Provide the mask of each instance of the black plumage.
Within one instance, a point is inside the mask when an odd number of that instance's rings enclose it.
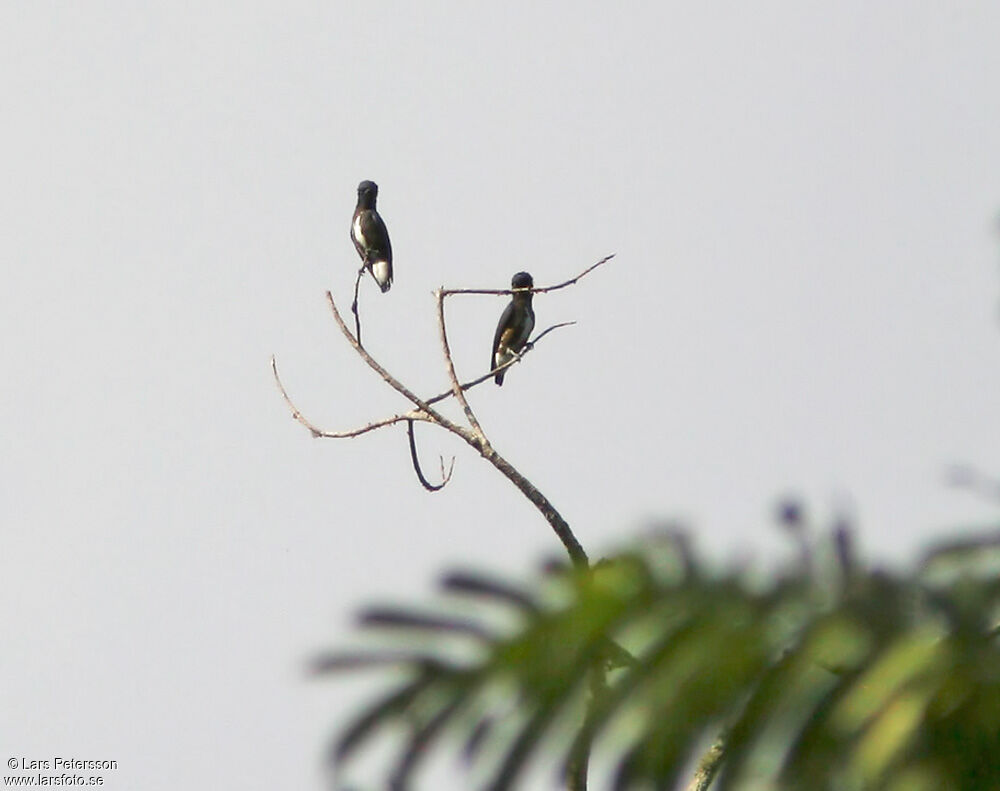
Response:
[[[391,286],[393,277],[391,244],[386,226],[376,208],[378,188],[374,182],[365,180],[358,185],[358,199],[351,226],[351,237],[364,266],[372,275],[383,293],[388,291]]]
[[[491,359],[491,370],[505,364],[524,348],[534,328],[535,319],[532,304],[533,291],[514,292],[511,301],[505,309],[499,321],[494,338]],[[511,289],[529,289],[533,287],[533,278],[526,272],[519,272],[512,277]],[[495,384],[502,386],[506,369],[495,375]]]

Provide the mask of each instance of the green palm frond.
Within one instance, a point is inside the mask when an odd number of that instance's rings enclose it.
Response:
[[[910,574],[861,570],[855,561],[839,575],[800,568],[763,583],[742,570],[713,574],[678,541],[654,541],[583,571],[567,568],[545,574],[530,586],[517,586],[466,572],[449,574],[444,581],[445,601],[429,613],[399,608],[369,609],[361,625],[381,638],[381,647],[324,655],[316,661],[317,672],[395,665],[405,676],[401,684],[359,714],[337,740],[331,759],[339,765],[376,733],[396,729],[404,735],[389,786],[406,788],[422,758],[450,733],[488,778],[485,788],[512,789],[541,744],[566,767],[595,747],[611,759],[608,768],[615,788],[673,788],[682,784],[700,750],[722,731],[725,735],[714,788],[867,790],[872,789],[1000,789],[1000,656],[996,628],[1000,605],[1000,551],[992,540],[930,552]]]

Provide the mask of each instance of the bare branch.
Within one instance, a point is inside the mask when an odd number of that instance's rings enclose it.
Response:
[[[307,419],[293,402],[284,387],[277,370],[275,358],[272,354],[271,365],[275,381],[287,406],[291,409],[293,418],[309,430],[314,438],[352,438],[379,428],[407,420],[418,420],[431,423],[435,422],[434,418],[417,409],[372,422],[356,429],[336,432],[320,428]],[[552,325],[527,343],[520,353],[514,356],[502,366],[460,386],[463,391],[467,390],[493,378],[497,371],[504,370],[518,362],[523,356],[533,349],[534,345],[552,330],[577,323],[573,321]],[[425,400],[426,405],[435,404],[455,395],[453,390],[449,390]],[[442,477],[450,477],[450,472],[445,476],[442,459]],[[451,465],[453,469],[454,457]]]
[[[552,331],[559,328],[575,325],[578,322],[572,321],[562,322],[551,326],[526,343],[525,348],[522,352],[522,354],[531,348],[547,334]]]
[[[455,294],[469,294],[492,295],[512,295],[515,291],[519,292],[529,291],[533,293],[546,293],[564,288],[577,282],[592,271],[613,258],[615,254],[611,254],[603,258],[574,277],[564,282],[551,286],[526,289],[506,289],[502,290],[488,289],[452,289],[442,290],[441,294],[445,297]]]
[[[361,331],[359,310],[358,306],[360,282],[365,271],[364,265],[362,265],[358,272],[354,288],[354,294],[351,309],[355,319],[356,337],[359,345],[361,345]]]
[[[337,308],[331,293],[327,291],[326,296],[336,321],[344,336],[359,355],[387,384],[418,407],[418,414],[415,419],[421,419],[420,412],[431,422],[437,423],[443,427],[461,437],[476,448],[476,437],[468,430],[453,423],[431,407],[412,392],[374,360],[352,334],[344,322]]]
[[[509,360],[499,367],[488,372],[475,379],[460,385],[460,389],[464,391],[493,378],[497,372],[504,370],[518,362],[524,355],[532,349],[537,342],[549,332],[558,328],[573,325],[576,321],[571,321],[553,325],[525,344],[521,352],[516,354]],[[434,404],[454,395],[454,391],[450,390],[427,399],[426,404]]]
[[[461,405],[473,431],[477,434],[484,445],[488,446],[489,442],[483,430],[471,408],[458,381],[448,341],[444,312],[444,302],[443,289],[439,289],[436,293],[437,308],[439,332],[448,375],[452,385],[452,392]]]
[[[433,492],[441,490],[450,481],[454,466],[455,457],[452,457],[450,468],[446,474],[444,470],[443,456],[440,460],[441,464],[442,480],[441,484],[437,485],[431,484],[423,474],[419,464],[414,435],[413,420],[407,420],[407,431],[411,458],[415,472],[422,486],[429,491]]]
[[[337,438],[353,436],[404,420],[418,420],[437,424],[465,441],[521,491],[545,518],[563,544],[575,566],[586,569],[589,564],[587,555],[565,520],[552,504],[538,489],[491,446],[479,427],[477,432],[458,425],[446,418],[407,388],[371,357],[346,325],[329,290],[326,297],[336,322],[342,333],[361,358],[391,387],[416,406],[415,410],[378,421],[350,432],[325,432],[304,418],[288,396],[277,374],[276,364],[272,357],[272,366],[277,383],[296,420],[309,429],[313,436]],[[451,393],[468,407],[462,391],[492,376],[492,372],[463,388],[457,381],[447,345],[447,335],[443,334],[452,385]],[[570,281],[557,287],[574,282],[601,263],[602,260]],[[439,306],[443,304],[444,290],[438,290]],[[563,325],[555,325],[539,335],[535,342],[551,330]],[[443,305],[440,309],[441,324],[443,328]],[[478,427],[473,414],[469,422]],[[441,394],[440,401],[449,395]],[[450,472],[442,477],[450,478]]]
[[[480,454],[524,494],[527,499],[536,507],[550,525],[566,549],[574,565],[578,568],[585,569],[589,567],[588,557],[566,521],[548,499],[526,478],[504,458],[497,453],[490,445],[479,449]]]
[[[540,512],[563,543],[574,565],[583,568],[589,567],[587,555],[565,520],[552,504],[536,487],[505,459],[495,451],[485,438],[446,419],[426,402],[421,400],[377,363],[357,341],[345,324],[336,306],[331,293],[327,291],[327,299],[339,327],[347,340],[364,361],[388,384],[418,407],[417,419],[424,419],[437,424],[458,436],[477,451],[521,491]],[[462,389],[453,380],[453,392],[457,389],[460,394]]]
[[[546,293],[564,288],[577,282],[589,273],[613,258],[616,254],[610,254],[595,263],[576,276],[566,281],[556,285],[542,288],[533,288],[532,293]]]
[[[355,321],[355,334],[350,333],[329,290],[325,294],[336,322],[345,338],[367,365],[391,387],[415,406],[409,412],[392,416],[347,432],[331,432],[320,429],[303,416],[288,395],[279,377],[275,357],[271,358],[272,371],[277,385],[294,418],[309,430],[314,437],[343,438],[355,436],[405,420],[413,469],[423,487],[432,492],[441,490],[451,479],[455,460],[453,456],[450,468],[445,473],[443,456],[440,460],[442,480],[440,484],[431,484],[422,472],[416,447],[413,422],[418,421],[434,423],[464,440],[516,487],[541,513],[563,544],[575,568],[586,570],[589,566],[588,557],[566,521],[547,498],[526,478],[492,447],[465,396],[464,391],[489,379],[517,362],[551,331],[576,323],[568,322],[552,325],[527,343],[522,350],[503,365],[470,382],[459,384],[448,340],[443,299],[453,294],[510,295],[515,290],[438,289],[436,293],[439,332],[451,390],[423,401],[371,357],[362,345],[360,315],[358,307],[360,283],[365,269],[364,265],[358,271],[351,308]],[[575,791],[586,791],[595,702],[606,690],[604,667],[594,666],[591,681],[591,696],[581,735],[580,748],[575,750],[568,772],[569,787]],[[471,430],[450,421],[430,406],[453,395],[461,405]],[[530,289],[530,293],[545,293],[571,286],[615,256],[609,255],[584,270],[574,278],[551,286]],[[698,786],[698,791],[705,789],[718,767],[718,758],[710,756],[703,759],[699,774],[707,774],[707,782]],[[411,751],[400,765],[399,777],[403,777],[419,753]],[[419,751],[423,744],[413,741],[414,750]]]
[[[400,422],[418,420],[428,422],[433,422],[427,415],[418,410],[412,410],[408,413],[395,415],[391,417],[369,423],[360,428],[339,432],[325,430],[318,427],[305,417],[290,398],[278,374],[275,356],[271,356],[271,366],[275,381],[287,406],[291,409],[293,418],[309,430],[314,438],[352,438],[374,430]]]

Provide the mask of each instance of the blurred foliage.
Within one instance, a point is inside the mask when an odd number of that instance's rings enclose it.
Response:
[[[593,753],[602,760],[613,788],[684,788],[700,756],[722,735],[718,761],[708,761],[713,789],[801,789],[921,791],[1000,789],[1000,534],[934,548],[906,573],[863,568],[854,557],[849,531],[841,526],[817,548],[803,538],[800,512],[786,508],[779,516],[800,545],[800,556],[791,568],[763,575],[743,569],[712,572],[677,535],[654,536],[584,572],[565,566],[549,567],[531,585],[514,585],[467,573],[450,574],[443,579],[444,599],[426,612],[403,607],[371,609],[360,617],[371,644],[359,651],[326,653],[315,661],[319,673],[379,667],[393,686],[354,718],[332,746],[331,761],[337,767],[373,736],[393,734],[397,752],[387,783],[392,788],[406,788],[420,763],[440,742],[457,741],[488,789],[513,788],[537,752],[557,757],[564,769]]]

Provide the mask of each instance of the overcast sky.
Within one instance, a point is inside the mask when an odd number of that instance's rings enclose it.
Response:
[[[526,577],[541,558],[561,551],[544,520],[488,465],[444,433],[418,425],[418,440],[431,472],[438,454],[458,456],[452,484],[431,496],[413,478],[401,426],[353,440],[314,440],[292,420],[269,375],[272,352],[294,399],[316,423],[348,429],[406,407],[342,341],[322,296],[329,288],[346,308],[358,261],[348,235],[359,180],[374,179],[395,252],[395,283],[388,295],[362,283],[367,348],[420,394],[444,389],[431,292],[438,286],[502,288],[522,269],[540,286],[564,280],[610,252],[618,256],[572,288],[535,298],[538,326],[577,320],[549,336],[504,382],[475,389],[470,398],[495,446],[551,498],[593,557],[622,546],[655,520],[683,521],[702,550],[719,560],[769,557],[784,545],[770,518],[776,497],[800,494],[821,527],[839,503],[852,507],[865,554],[882,562],[906,562],[919,547],[953,529],[996,524],[996,505],[945,484],[945,469],[958,462],[1000,476],[1000,45],[1000,4],[983,2],[535,3],[473,4],[36,2],[0,5],[2,344],[0,551],[0,759],[117,759],[107,789],[320,788],[322,747],[370,686],[306,679],[304,664],[319,649],[352,640],[351,614],[365,602],[427,599],[439,572],[457,564]],[[502,297],[460,297],[448,306],[454,356],[464,379],[484,372]]]

